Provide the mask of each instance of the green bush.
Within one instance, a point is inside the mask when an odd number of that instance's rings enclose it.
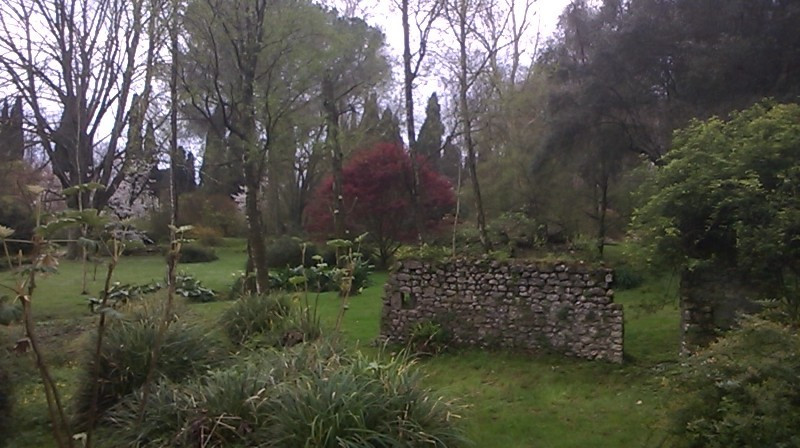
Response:
[[[181,195],[179,209],[178,225],[193,225],[217,230],[224,236],[231,237],[244,236],[247,228],[245,217],[231,197],[226,194],[209,194],[204,191],[197,191]]]
[[[316,292],[340,291],[346,270],[324,262],[322,256],[315,256],[313,261],[318,264],[307,267],[299,265],[293,268],[274,268],[269,271],[270,286],[271,290],[295,292],[299,290],[303,290],[307,287],[309,291]],[[355,254],[352,261],[352,284],[350,294],[355,295],[359,294],[361,290],[370,284],[370,276],[373,271],[374,266],[364,259],[359,254]],[[228,296],[229,300],[234,300],[244,293],[243,289],[245,276],[241,275],[236,278],[229,291]],[[304,281],[298,281],[301,277]]]
[[[190,232],[190,236],[203,246],[220,246],[223,242],[223,235],[221,231],[215,228],[198,225],[199,226],[194,226]]]
[[[312,245],[306,246],[306,259],[303,261],[303,249],[302,242],[296,238],[289,236],[282,236],[275,239],[268,244],[266,248],[266,256],[269,268],[274,268],[278,269],[297,266],[310,263],[312,257],[317,254],[316,248]]]
[[[108,299],[105,304],[109,307],[114,308],[129,304],[132,301],[139,300],[145,295],[153,293],[160,290],[163,286],[161,283],[155,282],[140,285],[134,284],[123,284],[116,282],[110,286],[108,293]],[[89,307],[93,313],[101,306],[103,299],[104,291],[100,291],[97,298],[93,297],[88,299]]]
[[[5,442],[10,438],[10,433],[11,429],[10,425],[12,413],[12,384],[10,376],[8,372],[8,364],[6,360],[7,354],[5,350],[0,351],[0,447],[5,446]],[[4,342],[2,336],[0,336],[0,342]]]
[[[512,249],[518,248],[525,249],[529,249],[544,245],[547,241],[546,227],[521,212],[506,212],[489,223],[488,228],[493,243],[505,245]]]
[[[219,259],[214,249],[193,244],[186,244],[181,247],[180,256],[180,262],[188,264],[195,263],[201,263],[214,261]]]
[[[351,295],[355,295],[361,292],[366,287],[370,285],[370,281],[369,278],[374,269],[374,265],[369,260],[358,253],[353,255],[352,268],[352,288]]]
[[[437,322],[429,321],[419,322],[412,328],[408,342],[410,348],[417,354],[430,355],[437,354],[445,350],[450,342],[451,336],[443,326]]]
[[[679,396],[685,397],[671,417],[679,447],[717,448],[728,447],[800,447],[800,432],[796,431],[800,418],[800,337],[795,329],[758,318],[750,318],[745,320],[740,328],[729,333],[705,350],[690,358],[679,378]]]
[[[176,293],[191,302],[196,303],[205,303],[217,300],[216,299],[216,293],[212,290],[203,286],[202,283],[193,276],[185,273],[181,273],[176,276]]]
[[[10,366],[9,351],[0,348],[0,447],[5,446],[7,440],[10,439],[11,427],[13,388],[13,381],[10,374]],[[0,296],[0,326],[6,326],[19,320],[21,316],[21,308],[16,304],[12,303],[11,299],[6,296]],[[0,347],[5,347],[7,346],[4,332],[0,330]]]
[[[157,254],[158,252],[158,247],[155,245],[148,245],[143,242],[139,241],[129,241],[124,244],[122,255],[127,256],[137,256]]]
[[[170,240],[170,230],[169,228],[171,220],[171,212],[166,208],[161,209],[161,210],[153,212],[148,218],[147,222],[145,224],[145,229],[148,235],[157,243],[168,243]]]
[[[245,284],[246,276],[244,273],[240,273],[240,275],[236,276],[234,281],[229,288],[227,295],[227,300],[231,301],[236,300],[241,296],[245,295]]]
[[[269,295],[246,295],[241,297],[223,314],[220,323],[231,342],[237,345],[255,344],[261,346],[291,346],[301,342],[317,339],[321,333],[320,325],[314,310],[306,308],[302,309],[293,302],[293,297],[287,294],[278,293]]]
[[[643,284],[645,279],[642,272],[626,264],[621,264],[614,268],[613,288],[621,290],[625,290],[637,288]]]
[[[163,307],[147,304],[136,309],[124,320],[113,319],[108,322],[100,354],[98,409],[100,415],[122,399],[136,390],[144,383],[149,367],[150,355],[163,314]],[[179,381],[205,371],[220,359],[222,351],[219,342],[207,336],[207,329],[191,325],[176,318],[167,328],[156,368],[157,377]],[[79,425],[87,423],[91,404],[95,360],[91,356],[84,361],[75,398],[76,413]],[[96,336],[88,343],[87,352],[93,354],[96,341]]]
[[[423,244],[420,246],[412,245],[406,246],[402,246],[395,252],[395,259],[399,261],[409,259],[431,261],[431,262],[442,261],[452,258],[452,248],[444,245],[433,245]]]
[[[3,295],[4,296],[0,296],[0,325],[5,326],[9,325],[20,320],[22,316],[22,309],[19,303],[11,299],[11,297]]]
[[[151,396],[143,424],[139,428],[137,416],[140,396],[133,396],[117,407],[107,421],[111,423],[116,446],[168,446],[191,447],[203,443],[207,446],[316,447],[459,447],[464,441],[454,424],[451,404],[437,398],[421,386],[419,375],[406,358],[367,358],[361,355],[350,356],[316,344],[304,344],[297,349],[257,352],[224,369],[214,371],[183,386],[163,382]]]

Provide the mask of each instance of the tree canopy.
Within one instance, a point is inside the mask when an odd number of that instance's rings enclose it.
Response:
[[[673,147],[664,159],[664,166],[654,169],[652,179],[642,188],[647,201],[635,212],[634,229],[647,245],[652,260],[689,268],[699,263],[714,263],[762,273],[773,272],[772,278],[782,279],[784,271],[800,276],[800,137],[800,106],[763,101],[746,110],[732,114],[728,121],[715,117],[705,121],[694,121],[686,128],[676,133]]]

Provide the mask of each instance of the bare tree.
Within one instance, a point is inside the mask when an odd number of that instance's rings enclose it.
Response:
[[[511,39],[511,65],[508,77],[508,80],[512,88],[516,86],[521,64],[521,59],[524,52],[523,45],[523,40],[529,32],[533,15],[532,7],[536,0],[523,0],[519,3],[515,0],[507,0],[508,8],[511,22],[509,30]],[[531,60],[535,59],[538,48],[539,33],[537,29],[536,39],[531,56]]]
[[[153,50],[158,41],[147,36],[155,18],[150,4],[158,0],[9,0],[0,5],[0,65],[4,70],[0,83],[7,83],[21,95],[29,111],[28,126],[51,163],[54,174],[64,188],[90,182],[98,182],[106,186],[104,190],[76,195],[68,203],[73,208],[92,207],[102,209],[123,179],[128,158],[123,143],[132,108],[138,103],[133,100],[134,88],[152,74]]]
[[[443,5],[442,0],[417,0],[413,10],[410,0],[400,0],[398,5],[401,12],[404,41],[403,64],[407,138],[411,156],[412,173],[411,198],[417,235],[421,239],[422,229],[422,218],[419,204],[421,195],[417,152],[416,131],[414,109],[414,83],[419,75],[424,60],[428,52],[428,41],[435,22],[439,18]],[[418,47],[412,56],[411,31],[410,19],[412,14],[414,15],[417,33]]]
[[[467,155],[466,163],[471,181],[476,210],[476,218],[480,239],[485,251],[491,251],[492,245],[486,230],[486,221],[477,170],[477,155],[475,140],[475,116],[470,96],[474,85],[497,60],[498,52],[505,46],[502,41],[509,15],[507,10],[501,9],[495,0],[446,0],[443,11],[451,36],[455,43],[454,55],[446,60],[455,76],[458,86],[457,94],[460,125],[462,129],[461,136]],[[498,23],[497,17],[500,13],[504,14]]]
[[[275,66],[276,61],[262,61],[265,46],[270,45],[265,32],[265,19],[269,8],[276,2],[271,0],[237,1],[207,0],[195,5],[198,9],[187,16],[187,26],[190,30],[192,41],[187,52],[188,67],[182,74],[183,85],[195,107],[211,122],[215,110],[221,114],[231,151],[242,161],[245,187],[245,207],[248,224],[248,269],[254,276],[254,292],[268,292],[269,286],[266,253],[266,242],[262,230],[262,216],[260,208],[260,195],[266,157],[272,138],[272,128],[261,134],[257,126],[256,113],[257,78],[263,75],[258,71],[265,66]],[[271,44],[279,47],[276,58],[280,58],[281,50],[288,44],[277,41]]]

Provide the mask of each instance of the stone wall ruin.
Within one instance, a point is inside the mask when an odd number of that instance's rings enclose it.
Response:
[[[549,263],[458,259],[435,262],[408,260],[399,262],[386,284],[381,321],[381,337],[396,344],[406,342],[416,325],[427,322],[437,323],[445,330],[454,345],[517,349],[537,351],[552,351],[580,358],[604,360],[618,363],[623,361],[623,311],[621,305],[613,303],[612,270],[602,268],[591,268],[579,263]]]

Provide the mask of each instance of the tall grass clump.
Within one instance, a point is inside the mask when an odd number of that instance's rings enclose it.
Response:
[[[128,315],[123,315],[110,322],[105,334],[99,357],[99,375],[98,414],[102,415],[108,409],[143,385],[147,376],[150,362],[150,353],[157,336],[163,306],[145,302],[141,307],[130,310]],[[187,323],[175,317],[167,328],[162,346],[162,356],[157,365],[156,372],[158,376],[171,381],[180,381],[205,372],[219,361],[223,351],[219,342],[208,336],[207,329]],[[91,408],[93,376],[96,362],[90,358],[84,362],[75,397],[76,416],[79,426],[86,424]],[[96,335],[89,341],[94,347]]]
[[[271,447],[311,446],[325,448],[344,447],[418,447],[450,447],[463,445],[464,440],[454,424],[457,417],[453,412],[453,405],[421,386],[421,374],[406,357],[397,357],[372,360],[359,354],[333,371],[317,370],[301,376],[279,388],[271,399],[264,403],[270,408],[271,422],[262,432],[262,439],[271,441]]]
[[[138,446],[216,447],[229,446],[290,447],[412,447],[416,446],[447,447],[462,446],[463,440],[455,424],[452,404],[437,397],[420,385],[420,376],[405,357],[369,360],[360,355],[348,356],[321,344],[304,344],[297,347],[280,351],[269,350],[252,352],[234,365],[213,371],[182,386],[162,382],[152,394],[141,426],[137,425],[138,394],[130,397],[114,409],[106,420],[108,433],[113,435],[116,446]]]
[[[310,307],[307,303],[303,306],[299,305],[300,297],[282,293],[276,293],[267,295],[243,295],[223,314],[220,323],[231,342],[237,345],[250,345],[274,347],[291,346],[301,342],[305,342],[317,339],[321,333],[321,328],[315,307]]]

